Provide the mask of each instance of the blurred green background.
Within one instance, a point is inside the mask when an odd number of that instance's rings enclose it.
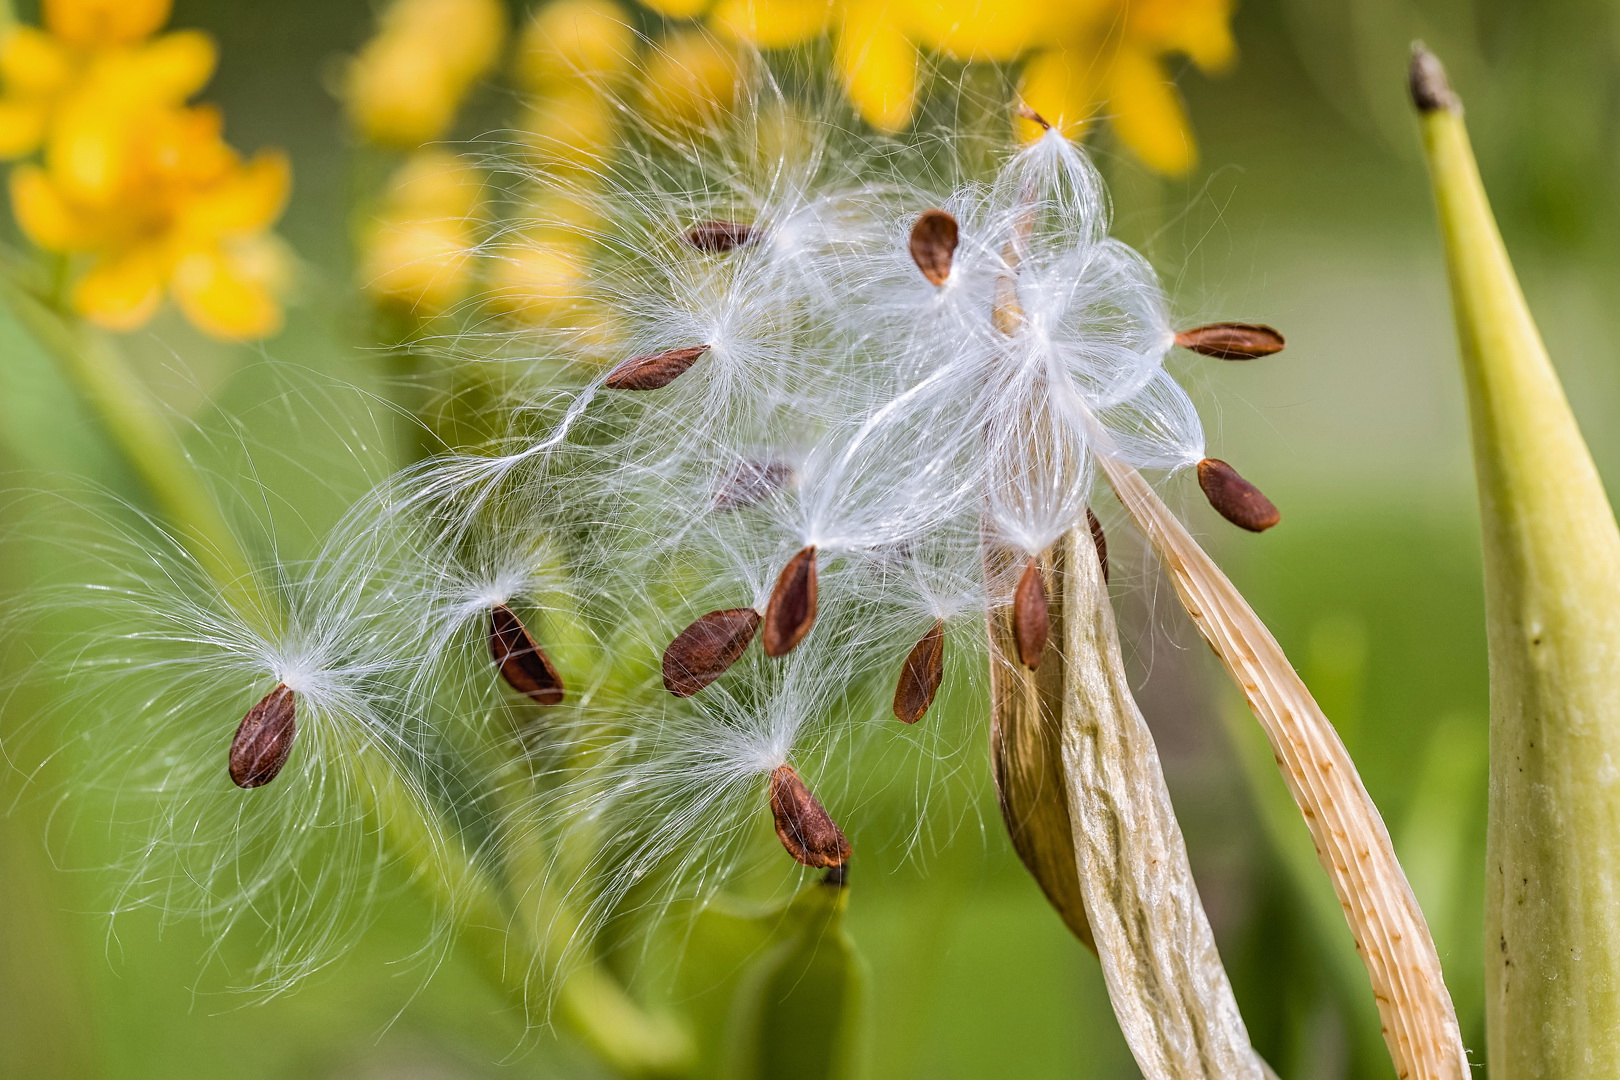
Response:
[[[1612,330],[1620,219],[1614,168],[1620,125],[1620,11],[1601,1],[1248,0],[1234,17],[1242,59],[1226,78],[1182,77],[1204,163],[1187,179],[1163,181],[1099,142],[1100,162],[1114,186],[1120,235],[1145,249],[1167,279],[1181,317],[1265,320],[1288,334],[1289,351],[1265,363],[1182,365],[1209,425],[1211,452],[1236,463],[1284,509],[1284,526],[1260,537],[1231,535],[1188,489],[1172,487],[1334,717],[1393,833],[1441,947],[1470,1047],[1479,1050],[1486,682],[1474,501],[1447,297],[1403,78],[1408,42],[1421,36],[1451,67],[1511,251],[1601,469],[1620,467],[1620,347]],[[106,918],[116,875],[89,869],[118,857],[78,812],[73,831],[51,830],[56,802],[96,798],[72,788],[74,754],[33,721],[53,686],[19,680],[40,646],[15,633],[7,636],[2,801],[16,805],[0,822],[0,1077],[382,1077],[593,1076],[595,1065],[546,1033],[527,1036],[496,995],[453,954],[406,964],[430,915],[403,889],[361,947],[293,992],[264,1003],[232,993],[228,969],[195,926],[142,912]],[[282,145],[292,154],[297,190],[281,231],[302,257],[301,298],[283,335],[253,349],[215,345],[170,316],[132,338],[129,346],[175,413],[196,419],[198,455],[225,475],[242,466],[238,442],[206,434],[240,429],[265,488],[299,507],[280,524],[287,545],[316,534],[385,464],[363,394],[383,392],[382,368],[353,280],[349,211],[357,163],[330,90],[335,64],[370,34],[374,12],[360,0],[179,0],[172,25],[204,27],[222,44],[222,67],[206,96],[223,104],[236,146]],[[866,1071],[870,1077],[1134,1077],[1094,960],[1069,936],[1012,854],[995,814],[987,763],[973,759],[956,776],[955,830],[916,855],[859,839],[899,837],[912,810],[908,792],[863,811],[851,830],[864,855],[851,896],[850,929],[870,969]],[[1116,515],[1116,588],[1145,711],[1158,736],[1202,890],[1256,1045],[1288,1080],[1391,1076],[1351,940],[1251,722]],[[43,580],[73,580],[72,556],[28,526],[42,491],[133,490],[66,386],[16,327],[0,321],[0,465],[6,476],[3,588],[13,597]],[[94,613],[65,612],[55,621],[82,628]]]

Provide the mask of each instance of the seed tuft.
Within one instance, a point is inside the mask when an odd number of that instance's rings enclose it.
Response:
[[[1179,346],[1204,355],[1225,360],[1250,360],[1274,354],[1283,350],[1286,343],[1282,334],[1267,325],[1236,322],[1217,322],[1178,332],[1175,336],[1175,343]]]
[[[1276,525],[1280,520],[1280,511],[1260,490],[1242,477],[1226,462],[1207,457],[1198,463],[1197,470],[1199,484],[1212,507],[1231,523],[1253,532],[1262,532]]]
[[[657,389],[666,386],[688,370],[711,346],[704,345],[673,348],[664,352],[633,357],[617,365],[604,380],[605,385],[612,389],[637,391]]]
[[[1050,630],[1050,617],[1045,581],[1037,558],[1031,556],[1015,590],[1012,619],[1014,634],[1021,662],[1032,670],[1038,668],[1045,650]]]
[[[904,661],[893,700],[893,712],[897,719],[908,724],[914,724],[922,718],[932,704],[942,680],[945,621],[940,619],[914,646]]]
[[[497,605],[490,610],[489,641],[491,654],[502,676],[511,687],[541,705],[557,705],[564,699],[564,684],[558,672],[517,615],[504,605]]]
[[[946,211],[937,208],[924,211],[918,218],[910,232],[909,249],[912,258],[926,279],[935,286],[942,286],[949,276],[959,239],[959,228],[956,219]]]
[[[817,582],[816,547],[812,545],[802,549],[789,561],[778,577],[764,615],[763,646],[767,656],[782,657],[792,651],[808,633],[815,621],[817,612]]]
[[[728,252],[753,242],[757,235],[752,225],[743,223],[726,221],[708,221],[697,224],[685,234],[686,241],[693,247],[701,251],[719,253]]]
[[[672,694],[679,697],[690,697],[714,681],[739,659],[755,636],[761,620],[760,614],[751,607],[713,611],[699,617],[672,640],[662,656],[663,685]]]
[[[296,734],[296,701],[294,692],[284,684],[279,684],[250,709],[238,726],[229,750],[228,761],[230,777],[237,786],[246,789],[262,786],[274,780],[282,770],[289,756]]]
[[[788,853],[802,865],[815,868],[842,867],[850,857],[851,847],[846,837],[791,766],[783,764],[770,773],[769,799],[777,836]]]

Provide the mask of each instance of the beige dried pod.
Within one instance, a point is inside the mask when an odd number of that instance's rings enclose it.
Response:
[[[1305,819],[1323,867],[1333,884],[1368,972],[1396,1074],[1404,1080],[1465,1080],[1471,1073],[1433,939],[1394,852],[1388,832],[1334,728],[1293,669],[1274,638],[1241,595],[1133,467],[1100,453],[1096,459],[1125,507],[1149,539],[1174,584],[1182,604],[1237,683],[1267,735],[1288,786]]]

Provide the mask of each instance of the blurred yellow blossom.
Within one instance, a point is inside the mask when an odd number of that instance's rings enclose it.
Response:
[[[483,178],[479,172],[454,154],[428,150],[414,154],[393,174],[374,220],[365,231],[361,274],[364,287],[377,302],[420,318],[441,313],[466,296],[472,279],[473,259],[478,243],[475,215],[482,200]]]
[[[705,0],[644,0],[648,7],[671,17],[693,17],[706,12],[714,30],[761,49],[787,48],[830,35],[837,65],[854,107],[877,129],[896,132],[910,123],[919,91],[922,47],[954,61],[1026,62],[1022,94],[1031,107],[1072,134],[1081,132],[1094,117],[1107,115],[1117,137],[1148,166],[1168,174],[1190,169],[1197,155],[1181,101],[1165,62],[1170,54],[1184,55],[1205,72],[1218,72],[1230,64],[1235,52],[1230,30],[1231,0],[802,0],[717,0],[711,5]]]
[[[290,188],[290,168],[283,154],[267,151],[246,160],[224,141],[222,116],[214,108],[184,104],[211,76],[217,56],[211,39],[196,31],[178,31],[151,38],[169,15],[168,0],[47,0],[42,9],[45,29],[15,24],[0,39],[0,153],[16,158],[40,152],[40,161],[16,165],[9,179],[13,213],[25,236],[43,250],[83,259],[87,267],[73,284],[70,300],[75,311],[111,330],[131,330],[147,322],[170,293],[188,319],[209,334],[232,341],[264,336],[278,330],[291,257],[268,232],[281,214]]]
[[[598,82],[630,70],[636,60],[637,40],[629,12],[613,0],[556,0],[536,8],[524,27],[518,47],[517,76],[528,90],[544,93],[583,79]]]
[[[344,96],[352,124],[368,141],[409,149],[446,134],[462,101],[474,83],[490,70],[500,55],[506,32],[505,12],[500,0],[395,0],[380,19],[378,32],[349,64]]]

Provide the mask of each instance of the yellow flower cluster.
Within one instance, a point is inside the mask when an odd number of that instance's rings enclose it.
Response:
[[[493,67],[500,56],[507,28],[501,0],[397,0],[383,12],[377,33],[350,63],[344,96],[352,123],[365,139],[381,145],[408,149],[445,136],[468,90]]]
[[[1183,108],[1164,61],[1168,54],[1183,54],[1202,70],[1215,73],[1231,63],[1236,50],[1229,30],[1232,0],[715,0],[649,0],[644,3],[669,17],[689,18],[705,14],[714,29],[761,49],[785,48],[830,35],[836,64],[854,104],[867,120],[882,131],[900,131],[912,118],[919,91],[922,48],[956,61],[1026,61],[1022,96],[1033,109],[1071,134],[1077,134],[1097,116],[1107,114],[1118,138],[1149,166],[1164,173],[1184,173],[1195,161],[1195,149]]]
[[[417,317],[442,313],[465,296],[471,279],[473,250],[476,246],[475,213],[481,200],[482,176],[459,157],[440,150],[422,150],[411,156],[392,176],[362,240],[362,280],[368,292],[381,304]]]
[[[73,286],[70,303],[77,312],[108,329],[131,330],[146,323],[170,293],[191,323],[223,340],[265,337],[279,329],[289,258],[269,231],[282,212],[290,186],[290,168],[283,154],[265,151],[247,160],[223,141],[222,118],[215,108],[186,104],[210,79],[216,60],[213,42],[198,31],[177,31],[154,37],[169,16],[170,0],[43,0],[42,27],[15,24],[0,35],[0,156],[38,159],[15,166],[9,178],[13,212],[21,230],[38,247],[88,264]]]

